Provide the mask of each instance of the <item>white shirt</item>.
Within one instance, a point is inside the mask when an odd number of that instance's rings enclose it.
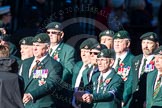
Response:
[[[52,47],[52,52],[50,54],[51,57],[55,51],[59,45],[59,44],[56,45]]]
[[[30,67],[29,72],[29,79],[30,77],[32,72],[32,68],[36,65],[36,60],[38,59],[34,59]],[[41,62],[47,55],[44,56],[38,60]],[[39,64],[39,63],[38,62],[38,64]]]
[[[141,74],[143,63],[144,65],[144,61],[145,57],[147,60],[146,63],[146,65],[149,64],[152,59],[153,59],[154,55],[151,55],[147,57],[147,58],[143,55],[143,56],[139,70],[138,78],[139,76],[139,79]]]
[[[121,64],[122,62],[125,58],[127,56],[128,52],[125,52],[125,53],[119,56],[120,55],[116,55],[115,62],[113,66],[114,70],[115,68],[116,67],[118,63],[118,59],[120,58],[121,59],[120,62]]]
[[[92,70],[91,70],[89,78],[89,82],[90,82],[93,74],[94,71],[95,73],[98,69],[98,67],[94,66],[93,66]]]
[[[87,68],[87,65],[83,64],[80,70],[76,80],[75,87],[75,91],[78,91],[78,87],[79,87],[82,76],[83,71]]]

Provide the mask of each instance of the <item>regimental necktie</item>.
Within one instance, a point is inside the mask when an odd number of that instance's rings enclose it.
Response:
[[[160,75],[157,81],[156,85],[154,89],[153,97],[154,99],[157,95],[160,89],[161,83],[162,75]]]
[[[118,60],[117,64],[115,68],[115,71],[118,72],[118,69],[120,65],[120,60],[122,59],[118,58]]]
[[[103,84],[103,76],[101,76],[99,82],[99,92],[102,88]]]
[[[38,60],[35,61],[36,63],[32,68],[31,72],[29,74],[29,78],[31,75],[34,71],[35,70],[36,70],[40,61]]]
[[[141,72],[140,76],[143,75],[143,74],[145,70],[146,63],[147,59],[145,57],[144,61]]]

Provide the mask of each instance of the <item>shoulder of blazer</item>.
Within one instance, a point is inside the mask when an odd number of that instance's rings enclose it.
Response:
[[[31,62],[32,63],[34,59],[34,57],[30,57],[32,58],[28,58],[22,61],[22,64],[30,63]]]
[[[98,72],[95,73],[92,77],[92,82],[96,81],[96,79],[97,81],[100,74],[99,70]]]
[[[140,54],[140,55],[135,56],[132,60],[133,63],[139,60],[141,62],[143,55],[144,54]]]
[[[59,48],[63,49],[61,50],[64,51],[70,51],[75,49],[71,46],[63,42],[62,41],[58,47]]]

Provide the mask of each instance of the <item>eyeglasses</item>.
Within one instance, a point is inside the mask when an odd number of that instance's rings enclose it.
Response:
[[[92,55],[98,55],[98,52],[90,52],[90,55],[94,54]]]
[[[51,32],[47,31],[46,33],[48,34],[52,33],[50,34],[56,34],[57,35],[61,33],[59,32],[53,32],[55,31]]]

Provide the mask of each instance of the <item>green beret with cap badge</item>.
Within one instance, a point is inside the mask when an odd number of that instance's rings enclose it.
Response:
[[[156,33],[152,32],[146,32],[148,33],[144,33],[140,38],[142,40],[150,40],[156,42],[158,41],[158,37]]]
[[[107,49],[107,47],[103,44],[96,44],[90,47],[91,51],[93,49],[97,49],[95,50],[101,51],[103,49]]]
[[[44,28],[49,29],[53,29],[62,31],[63,28],[61,23],[57,22],[52,22],[50,23]]]
[[[81,43],[80,48],[81,49],[91,49],[92,46],[97,45],[100,43],[94,38],[89,38],[85,40]]]
[[[19,42],[20,45],[33,45],[33,38],[35,37],[29,36],[27,37],[22,38]]]
[[[122,39],[130,39],[129,34],[126,30],[121,30],[116,33],[115,34],[113,38],[114,39],[119,39],[117,38]]]
[[[114,35],[114,31],[110,30],[104,30],[106,31],[102,31],[99,35],[100,39],[102,36],[106,36],[113,37]]]
[[[97,58],[105,57],[106,58],[115,58],[115,51],[111,49],[105,49],[101,50],[101,51],[97,56]]]
[[[160,46],[158,46],[160,47],[156,49],[153,53],[153,54],[158,55],[162,55],[162,45]]]
[[[33,39],[33,42],[44,43],[49,43],[50,41],[50,39],[47,33],[39,33],[41,34],[37,34]]]

